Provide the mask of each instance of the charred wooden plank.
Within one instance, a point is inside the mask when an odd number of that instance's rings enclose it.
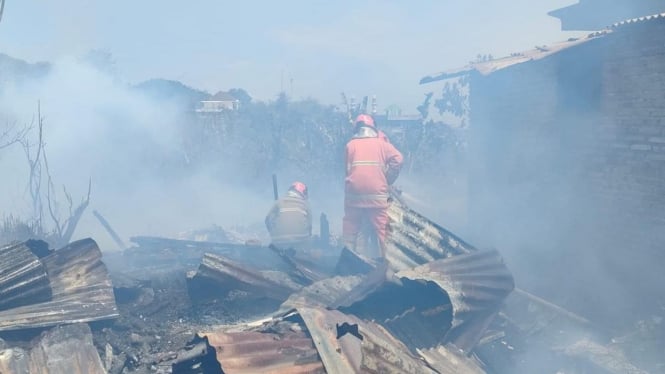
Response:
[[[242,250],[262,248],[266,248],[259,245],[214,242],[189,240],[173,239],[160,237],[146,236],[135,236],[130,238],[130,241],[135,243],[142,247],[148,248],[151,247],[155,247],[160,249],[167,248],[180,248],[185,249],[189,248],[206,249],[213,249]]]
[[[253,295],[282,301],[287,299],[294,291],[301,289],[299,285],[289,282],[288,278],[282,279],[276,279],[269,277],[266,273],[238,263],[218,255],[206,253],[203,258],[197,272],[189,279],[190,283],[190,288],[199,288],[207,282],[213,282],[216,286],[217,292],[227,292],[233,290],[239,290],[248,292]]]

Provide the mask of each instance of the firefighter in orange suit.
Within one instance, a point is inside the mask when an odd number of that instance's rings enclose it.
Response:
[[[389,187],[398,177],[403,161],[403,156],[392,144],[380,137],[372,117],[365,114],[360,114],[355,121],[355,134],[346,146],[345,212],[343,220],[343,238],[345,246],[351,249],[355,249],[357,237],[366,221],[371,224],[376,234],[383,257],[385,259],[385,248],[384,244],[387,230],[388,218],[387,210],[389,205]]]
[[[312,230],[312,221],[311,212],[308,200],[308,188],[303,182],[294,182],[290,187],[286,195],[277,201],[270,210],[265,219],[265,223],[271,237],[272,243],[275,247],[282,249],[300,249],[309,245],[311,240]]]

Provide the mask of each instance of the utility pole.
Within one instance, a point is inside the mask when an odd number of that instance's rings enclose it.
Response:
[[[284,71],[282,68],[280,75],[280,93],[284,93]]]

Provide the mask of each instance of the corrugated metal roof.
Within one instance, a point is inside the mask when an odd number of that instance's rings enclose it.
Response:
[[[573,39],[521,52],[512,54],[509,56],[488,61],[473,63],[461,68],[452,69],[421,78],[419,83],[424,84],[466,75],[472,72],[476,72],[482,75],[488,75],[495,72],[521,63],[539,60],[560,52],[569,48],[578,46],[612,33],[612,30],[619,29],[625,26],[657,21],[660,22],[665,22],[665,13],[658,13],[641,17],[628,19],[623,21],[612,24],[611,28],[594,32],[582,38]]]
[[[421,79],[419,83],[423,84],[457,77],[466,75],[472,72],[476,72],[482,75],[488,75],[500,70],[522,63],[539,60],[558,53],[564,50],[584,44],[609,34],[611,30],[605,30],[593,33],[585,37],[552,44],[547,46],[537,47],[533,49],[513,54],[509,56],[482,62],[472,63],[462,68],[458,68],[427,76]]]
[[[561,30],[599,30],[604,29],[616,22],[626,19],[662,12],[665,8],[662,1],[658,0],[580,0],[577,4],[573,4],[565,7],[548,12],[548,15],[557,18],[561,21]]]
[[[65,323],[88,322],[114,318],[119,316],[115,301],[113,287],[105,265],[101,260],[102,255],[96,243],[91,239],[84,239],[72,243],[65,247],[55,251],[41,260],[48,274],[52,297],[50,301],[38,302],[11,309],[0,311],[0,331],[51,326]]]
[[[661,22],[665,21],[665,12],[636,18],[634,18],[615,23],[611,26],[614,28],[618,28],[624,26],[642,23],[650,21],[661,21]]]

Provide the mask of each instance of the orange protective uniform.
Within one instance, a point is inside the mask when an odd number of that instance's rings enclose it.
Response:
[[[388,218],[387,212],[389,193],[389,187],[398,177],[403,160],[402,154],[391,144],[380,137],[375,129],[367,127],[361,127],[358,132],[346,147],[345,211],[343,222],[343,236],[345,244],[354,249],[356,239],[362,228],[364,221],[368,221],[374,229],[381,247],[385,241]]]

